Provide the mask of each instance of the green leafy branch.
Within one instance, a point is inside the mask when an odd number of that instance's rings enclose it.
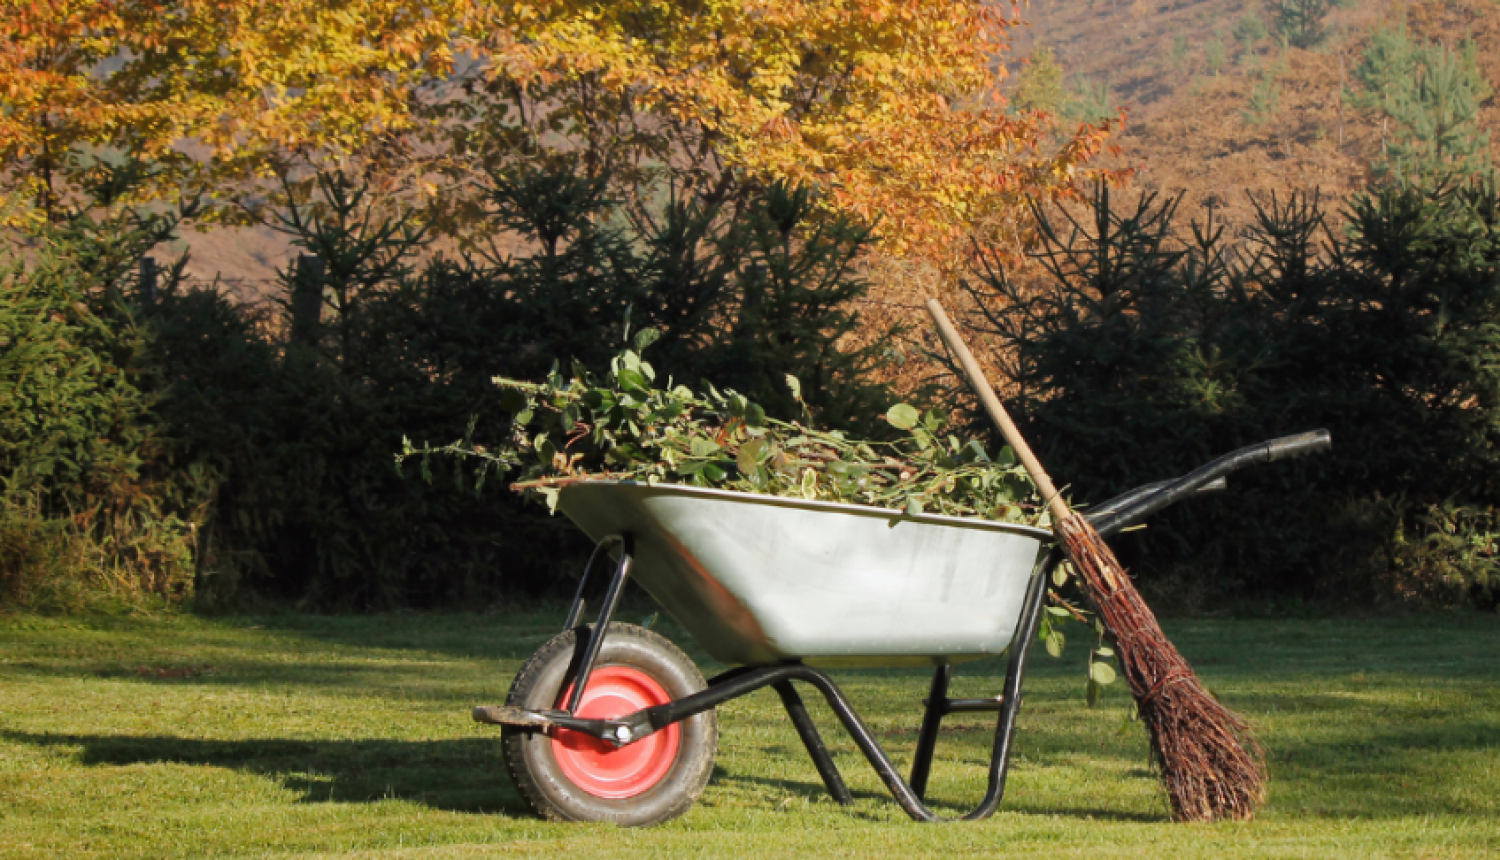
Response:
[[[606,478],[690,485],[897,509],[911,515],[929,512],[1035,524],[1043,516],[1033,487],[1009,447],[991,456],[977,439],[962,440],[947,431],[948,419],[934,411],[921,412],[906,403],[891,407],[885,418],[906,435],[892,442],[849,439],[843,432],[819,430],[801,422],[770,418],[762,407],[734,391],[721,391],[705,381],[701,394],[681,385],[658,386],[655,371],[640,352],[656,338],[653,330],[638,333],[633,347],[618,354],[602,379],[576,363],[566,375],[556,365],[541,383],[497,378],[504,409],[512,414],[509,441],[490,448],[467,439],[437,448],[406,445],[398,459],[420,456],[427,474],[426,460],[435,453],[477,457],[476,484],[490,473],[518,470],[511,488],[541,496],[553,508],[559,488],[573,482]],[[789,376],[791,393],[800,402],[799,384]]]
[[[432,455],[457,455],[473,458],[476,488],[493,472],[511,476],[511,489],[542,498],[553,511],[563,488],[576,482],[608,479],[691,485],[735,491],[866,505],[902,511],[905,516],[936,513],[1046,526],[1046,513],[1028,476],[1008,446],[991,455],[979,441],[950,434],[947,416],[901,403],[887,409],[888,424],[905,434],[892,441],[853,440],[840,431],[820,430],[802,422],[778,420],[737,392],[702,383],[700,392],[668,381],[659,387],[656,372],[641,354],[657,337],[650,328],[637,333],[631,348],[619,353],[601,377],[575,362],[566,374],[556,364],[542,382],[495,378],[502,392],[502,406],[512,417],[506,442],[488,447],[474,443],[472,426],[465,439],[442,447],[414,447],[408,440],[398,460],[419,457],[426,477]],[[1040,634],[1048,652],[1060,657],[1064,641],[1060,624],[1071,617],[1100,630],[1083,612],[1053,592]],[[1088,699],[1093,704],[1101,686],[1114,680],[1112,653],[1101,641],[1090,653]],[[793,398],[801,404],[800,382],[790,375],[786,381]],[[1059,567],[1053,584],[1064,587],[1068,573]]]

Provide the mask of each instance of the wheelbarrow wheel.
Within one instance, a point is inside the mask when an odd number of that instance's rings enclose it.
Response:
[[[718,733],[716,713],[711,709],[618,749],[597,738],[561,728],[546,730],[507,726],[502,731],[504,758],[514,785],[535,812],[549,820],[610,822],[623,826],[651,825],[677,817],[692,807],[710,779],[717,751]],[[612,718],[699,692],[706,687],[702,674],[682,651],[659,635],[635,625],[611,623],[605,637],[577,715],[594,718]],[[589,627],[564,632],[543,645],[519,670],[505,704],[533,710],[560,708],[571,693],[573,674],[588,638],[578,634]]]

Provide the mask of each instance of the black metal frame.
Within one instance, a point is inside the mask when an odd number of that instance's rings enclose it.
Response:
[[[792,681],[800,681],[817,689],[903,810],[919,822],[943,821],[923,803],[942,719],[951,713],[998,712],[986,793],[978,806],[960,820],[978,820],[992,815],[1003,797],[1026,660],[1035,638],[1051,572],[1064,559],[1060,548],[1053,546],[1033,570],[1012,642],[1002,695],[989,699],[954,699],[947,696],[953,666],[938,665],[931,682],[909,781],[903,777],[832,677],[799,661],[731,669],[710,680],[705,691],[610,720],[573,717],[594,666],[606,631],[617,607],[633,561],[633,538],[625,533],[600,540],[588,562],[563,629],[578,628],[585,608],[584,593],[595,565],[609,548],[618,546],[619,557],[578,667],[572,694],[565,710],[519,711],[505,721],[533,727],[557,726],[586,733],[622,747],[665,727],[767,686],[776,691],[830,795],[840,804],[852,803],[851,795]],[[1331,445],[1327,432],[1321,430],[1243,448],[1217,459],[1183,477],[1140,487],[1098,507],[1087,516],[1101,535],[1110,536],[1191,495],[1223,489],[1225,475],[1244,466],[1324,450]]]

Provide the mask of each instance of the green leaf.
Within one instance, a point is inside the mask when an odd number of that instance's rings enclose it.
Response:
[[[500,407],[505,411],[509,413],[516,413],[526,407],[527,399],[522,392],[512,389],[503,389],[500,398]]]
[[[1088,706],[1092,708],[1097,705],[1100,696],[1101,688],[1097,682],[1090,678],[1086,686],[1086,701]]]
[[[721,446],[709,439],[702,437],[693,437],[690,442],[690,452],[693,457],[705,457],[710,456],[720,450]]]
[[[761,456],[767,447],[764,439],[753,439],[740,446],[736,458],[736,463],[741,473],[748,475],[752,473],[760,462]]]
[[[1067,582],[1069,578],[1069,572],[1066,565],[1060,564],[1055,566],[1052,572],[1052,581],[1056,587],[1063,587]]]
[[[1053,616],[1066,619],[1071,617],[1071,614],[1065,609],[1058,606],[1048,605],[1046,608],[1047,613]]]
[[[632,340],[632,344],[636,352],[641,352],[659,340],[662,335],[661,330],[654,328],[643,328],[636,333]]]
[[[905,511],[905,516],[916,516],[923,513],[923,505],[921,500],[914,496],[908,499],[906,504]]]
[[[549,467],[554,456],[557,452],[555,447],[546,434],[538,434],[533,441],[533,446],[538,457],[544,465]]]
[[[1045,641],[1045,647],[1050,656],[1057,657],[1061,657],[1065,644],[1065,637],[1061,632],[1053,630],[1048,636]]]
[[[617,382],[621,389],[639,395],[649,395],[649,384],[645,376],[638,370],[627,367],[621,369],[616,376]]]
[[[800,379],[790,374],[785,375],[786,384],[794,399],[800,402],[802,399],[802,392]]]
[[[554,487],[542,487],[536,489],[536,492],[544,498],[546,502],[549,514],[555,514],[560,492],[560,488]]]
[[[902,403],[890,407],[886,414],[887,421],[899,429],[909,430],[918,425],[921,417],[919,412],[912,406]]]
[[[1112,684],[1116,679],[1116,673],[1114,667],[1107,662],[1099,661],[1093,661],[1090,666],[1090,679],[1102,686]]]

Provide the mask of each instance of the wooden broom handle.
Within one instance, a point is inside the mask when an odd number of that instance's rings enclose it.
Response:
[[[1007,442],[1017,454],[1044,500],[1053,512],[1055,523],[1059,525],[1073,514],[1057,491],[1052,481],[1025,441],[988,382],[980,366],[966,346],[944,310],[937,300],[928,298],[926,306],[948,351],[959,363],[970,386],[991,418],[1000,429]]]

